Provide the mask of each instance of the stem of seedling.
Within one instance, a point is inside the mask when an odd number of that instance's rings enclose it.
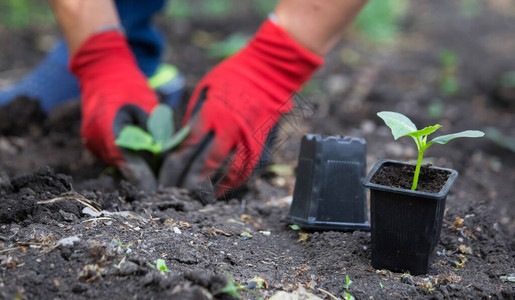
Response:
[[[424,152],[419,152],[417,162],[416,168],[415,170],[413,182],[411,190],[416,190],[418,183],[419,175],[421,167],[421,165],[423,157]]]
[[[428,137],[426,136],[422,137],[413,137],[417,145],[418,153],[418,157],[413,181],[411,190],[415,191],[417,188],[419,177],[422,162],[424,153],[427,148],[430,145],[426,145],[425,140]]]

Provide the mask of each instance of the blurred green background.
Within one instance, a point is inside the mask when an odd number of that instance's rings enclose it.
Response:
[[[278,0],[254,0],[250,1],[232,0],[171,0],[163,13],[165,17],[175,20],[220,20],[248,13],[258,14],[264,18],[272,11]],[[365,37],[375,41],[384,42],[392,41],[399,34],[399,26],[409,4],[409,0],[371,0],[355,22],[355,29]],[[55,26],[55,22],[46,1],[38,0],[2,0],[0,4],[0,28],[13,31],[36,27],[48,27]]]

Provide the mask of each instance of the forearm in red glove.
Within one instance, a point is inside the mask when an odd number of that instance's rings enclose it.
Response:
[[[146,79],[139,69],[124,36],[118,31],[113,30],[92,35],[82,44],[73,56],[70,63],[70,69],[79,78],[82,100],[82,122],[81,131],[84,145],[93,153],[111,165],[119,168],[124,176],[144,189],[153,189],[156,185],[155,177],[150,169],[141,157],[128,150],[124,150],[115,145],[115,139],[125,125],[138,125],[145,128],[148,115],[158,103],[155,93],[149,87]]]
[[[225,191],[238,187],[250,176],[258,162],[271,129],[275,126],[281,116],[292,109],[292,94],[300,89],[302,85],[323,62],[322,58],[308,51],[291,38],[285,30],[268,20],[261,27],[255,36],[245,48],[213,69],[197,86],[190,100],[184,123],[191,126],[190,134],[182,143],[178,151],[166,159],[159,176],[159,184],[178,186],[199,190],[206,193],[215,193],[220,197]]]

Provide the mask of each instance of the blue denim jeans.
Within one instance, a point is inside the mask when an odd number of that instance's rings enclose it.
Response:
[[[164,41],[162,36],[158,30],[152,24],[152,17],[163,8],[166,0],[116,0],[116,5],[122,24],[126,31],[127,37],[132,50],[136,57],[140,68],[147,76],[151,76],[155,72],[160,60]]]

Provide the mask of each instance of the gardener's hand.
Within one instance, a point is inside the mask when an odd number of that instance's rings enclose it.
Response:
[[[298,90],[322,62],[321,58],[305,49],[294,41],[284,30],[270,21],[266,21],[252,41],[241,51],[219,65],[201,80],[192,96],[185,116],[184,125],[190,124],[191,128],[190,134],[182,143],[179,150],[166,159],[159,176],[159,184],[178,186],[200,191],[207,201],[221,195],[226,191],[238,187],[251,175],[262,154],[264,146],[271,129],[275,126],[281,116],[292,108],[291,94]]]
[[[138,125],[145,128],[147,116],[158,103],[155,93],[150,89],[144,76],[139,70],[135,60],[123,35],[117,31],[108,31],[95,34],[88,38],[79,48],[73,56],[70,65],[71,70],[79,79],[82,97],[82,124],[81,131],[84,145],[93,153],[111,165],[118,167],[125,177],[143,189],[150,190],[156,188],[156,179],[146,162],[139,156],[128,150],[121,149],[115,145],[115,139],[125,125]]]

